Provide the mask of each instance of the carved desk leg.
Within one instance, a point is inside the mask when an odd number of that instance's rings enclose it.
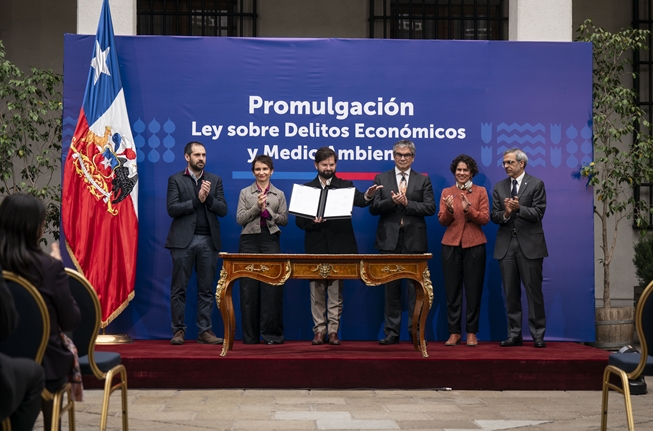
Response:
[[[421,347],[424,337],[424,325],[421,321],[421,317],[424,313],[423,307],[424,303],[424,292],[422,283],[416,280],[412,280],[415,290],[415,304],[412,319],[412,333],[411,335],[414,347],[416,351],[421,351]]]
[[[231,293],[233,286],[235,280],[231,280],[227,270],[223,267],[221,271],[216,293],[217,304],[222,316],[224,329],[224,339],[222,349],[220,356],[226,356],[228,350],[232,349],[233,345],[235,330],[235,318]]]
[[[416,345],[416,349],[420,350],[424,358],[428,358],[427,345],[424,335],[424,331],[426,326],[426,322],[430,309],[430,303],[428,299],[428,295],[423,282],[419,282],[419,289],[415,290],[420,292],[416,296],[415,312],[419,308],[419,349]]]

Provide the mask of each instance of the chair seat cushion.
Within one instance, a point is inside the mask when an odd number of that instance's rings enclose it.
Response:
[[[94,358],[97,366],[102,372],[106,373],[114,367],[121,364],[121,358],[120,353],[114,352],[94,351]],[[90,366],[89,361],[88,354],[79,358],[79,361],[82,375],[93,375],[93,372]]]
[[[640,361],[641,353],[613,353],[608,358],[609,365],[613,365],[629,373],[635,370]],[[649,355],[642,375],[650,376],[653,375],[653,356]]]

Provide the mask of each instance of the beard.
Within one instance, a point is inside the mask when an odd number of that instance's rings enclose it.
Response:
[[[193,163],[192,161],[189,161],[189,164],[192,170],[196,172],[201,172],[203,169],[205,165],[204,162]]]
[[[335,174],[337,172],[334,170],[325,170],[323,171],[319,171],[319,175],[323,178],[327,180],[331,179]]]

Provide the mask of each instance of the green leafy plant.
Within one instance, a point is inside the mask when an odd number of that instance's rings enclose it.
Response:
[[[633,262],[636,269],[636,275],[640,284],[640,287],[645,288],[653,279],[653,235],[647,235],[640,238],[640,240],[635,244],[634,249],[635,252]]]
[[[60,91],[62,76],[47,70],[32,68],[29,74],[24,73],[7,59],[3,43],[0,40],[0,196],[23,192],[28,193],[44,201],[47,210],[45,231],[57,240],[59,236],[61,186],[59,177],[60,167],[62,128],[62,97]]]
[[[636,104],[636,92],[630,87],[625,85],[626,79],[635,78],[635,73],[626,73],[626,67],[632,63],[630,56],[633,50],[647,49],[646,42],[649,31],[627,28],[616,33],[612,33],[594,25],[592,20],[587,20],[579,27],[579,41],[593,42],[593,136],[594,162],[581,168],[581,175],[588,178],[589,185],[593,186],[598,202],[593,211],[601,223],[602,242],[600,247],[603,253],[603,308],[610,308],[610,266],[614,255],[620,222],[632,219],[637,227],[647,228],[650,207],[646,202],[636,200],[633,196],[633,186],[653,181],[653,140],[648,132],[651,126],[645,119],[644,111]],[[632,139],[630,147],[622,141]]]

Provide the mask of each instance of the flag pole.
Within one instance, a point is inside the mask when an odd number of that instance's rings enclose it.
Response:
[[[62,225],[69,255],[79,272],[85,277],[96,292],[100,302],[102,331],[97,336],[97,344],[120,344],[134,342],[127,334],[107,335],[104,328],[125,309],[134,296],[138,239],[138,187],[137,152],[132,134],[120,72],[111,16],[108,0],[103,0],[82,107],[65,163],[62,199]],[[92,220],[94,223],[79,223],[79,220]]]

